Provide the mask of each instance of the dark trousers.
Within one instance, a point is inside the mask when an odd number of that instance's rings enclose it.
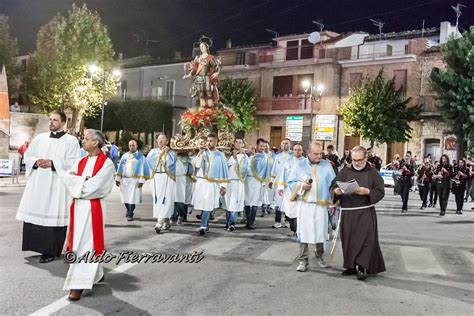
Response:
[[[437,202],[438,195],[437,190],[436,183],[432,182],[431,184],[430,182],[430,204],[433,206],[435,206]]]
[[[251,226],[254,225],[257,211],[257,206],[245,206],[245,208],[244,208],[247,220],[247,226]]]
[[[455,198],[456,203],[457,211],[462,211],[464,203],[464,195],[466,188],[465,186],[461,185],[459,185],[456,191]]]
[[[297,218],[290,218],[286,216],[285,215],[286,221],[288,221],[290,225],[290,229],[291,231],[296,233],[297,229]]]
[[[402,208],[403,210],[407,210],[408,208],[409,192],[410,192],[411,184],[411,180],[409,179],[407,180],[399,180],[402,182],[400,183],[401,191],[400,193],[402,198],[402,204],[403,202]]]
[[[281,223],[282,212],[280,211],[280,207],[276,206],[275,207],[275,223]]]
[[[450,185],[449,181],[445,181],[443,182],[437,183],[437,190],[439,201],[441,213],[445,213],[447,206],[449,197],[450,189],[449,185]]]
[[[174,210],[173,214],[170,219],[175,222],[177,221],[178,217],[185,218],[187,214],[187,205],[183,203],[179,202],[175,202],[174,205]]]
[[[127,210],[126,216],[129,217],[133,217],[134,215],[135,204],[131,204],[125,203],[125,206]]]
[[[422,203],[422,207],[427,207],[427,204],[428,194],[430,190],[430,185],[429,183],[425,183],[423,186],[419,186],[420,196]]]

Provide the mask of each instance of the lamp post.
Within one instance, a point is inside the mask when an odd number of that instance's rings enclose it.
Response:
[[[105,98],[106,86],[107,78],[110,74],[109,72],[104,69],[102,69],[98,66],[96,64],[93,64],[89,65],[89,72],[93,75],[101,71],[102,73],[103,87],[102,91],[101,110],[101,116],[100,131],[103,132],[104,118],[104,108],[106,104]],[[117,79],[121,77],[121,71],[117,69],[113,69],[112,71],[112,75]]]
[[[305,93],[305,102],[306,102],[308,91],[310,92],[310,141],[312,141],[314,132],[313,131],[313,115],[314,113],[313,100],[317,102],[321,100],[321,97],[324,90],[324,86],[321,84],[316,85],[318,86],[313,86],[311,82],[308,80],[304,80],[302,83],[303,88]]]

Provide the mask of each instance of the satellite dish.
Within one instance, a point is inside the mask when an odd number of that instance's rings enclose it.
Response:
[[[320,42],[321,38],[320,33],[318,32],[313,32],[309,35],[308,40],[309,42],[313,44],[315,44],[319,42]]]

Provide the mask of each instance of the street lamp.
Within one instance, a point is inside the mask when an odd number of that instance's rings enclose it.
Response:
[[[314,114],[313,100],[317,102],[321,100],[321,97],[324,90],[324,86],[321,84],[316,85],[318,86],[313,86],[311,82],[309,80],[305,80],[302,82],[302,86],[304,90],[305,94],[305,103],[307,96],[309,90],[310,94],[310,126],[310,141],[312,141],[313,137],[313,112]]]
[[[98,66],[95,64],[91,64],[88,68],[91,75],[93,75],[101,71],[102,71],[103,87],[102,95],[101,108],[101,118],[100,129],[102,133],[103,131],[104,117],[104,107],[106,104],[105,99],[105,95],[107,78],[110,74],[109,72],[104,69],[102,69]],[[118,79],[121,77],[121,73],[119,69],[113,69],[111,73],[114,77]]]

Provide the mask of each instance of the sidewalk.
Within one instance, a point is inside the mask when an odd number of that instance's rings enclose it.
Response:
[[[18,176],[18,183],[16,182],[17,179],[15,179],[14,178],[15,182],[14,184],[13,182],[13,177],[0,177],[0,188],[3,187],[22,187],[26,185],[26,179],[25,174],[20,174],[19,178]]]

